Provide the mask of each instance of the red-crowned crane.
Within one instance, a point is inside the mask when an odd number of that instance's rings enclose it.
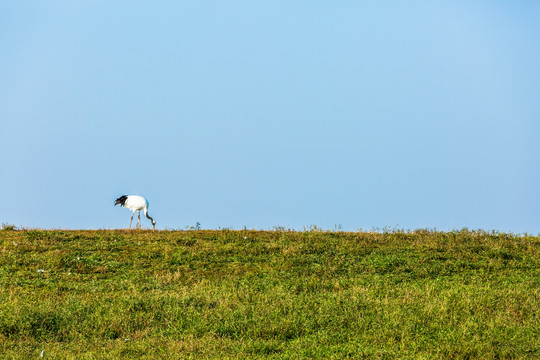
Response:
[[[146,217],[151,220],[153,226],[153,230],[155,230],[155,226],[156,222],[150,217],[148,213],[148,209],[149,205],[147,200],[143,197],[138,195],[124,195],[118,198],[117,198],[115,202],[115,206],[119,204],[123,207],[127,208],[133,212],[131,218],[129,227],[131,230],[131,226],[134,214],[137,210],[138,214],[138,228],[141,228],[140,211],[143,210]]]

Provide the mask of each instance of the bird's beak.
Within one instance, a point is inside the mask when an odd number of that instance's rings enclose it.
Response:
[[[153,225],[153,231],[155,231],[155,224],[151,224]]]

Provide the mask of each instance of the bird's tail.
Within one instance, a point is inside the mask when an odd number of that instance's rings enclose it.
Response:
[[[117,198],[115,202],[115,206],[119,204],[123,207],[125,207],[125,204],[127,200],[127,196],[125,195],[120,196],[122,197]]]

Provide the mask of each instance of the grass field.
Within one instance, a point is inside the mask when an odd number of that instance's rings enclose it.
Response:
[[[365,232],[205,230],[195,231],[133,231],[119,230],[81,231],[11,230],[0,230],[0,358],[102,359],[216,358],[332,359],[357,358],[392,359],[540,358],[540,238],[535,236],[501,234],[467,230],[451,232],[426,231],[369,233]]]

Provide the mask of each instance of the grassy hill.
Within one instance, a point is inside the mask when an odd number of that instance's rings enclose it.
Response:
[[[457,358],[540,358],[540,237],[468,231],[444,232],[429,231],[373,233],[203,230],[199,231],[77,231],[11,230],[0,230],[0,358],[101,359],[216,358],[335,359],[352,358],[399,359],[406,358],[442,359]]]

